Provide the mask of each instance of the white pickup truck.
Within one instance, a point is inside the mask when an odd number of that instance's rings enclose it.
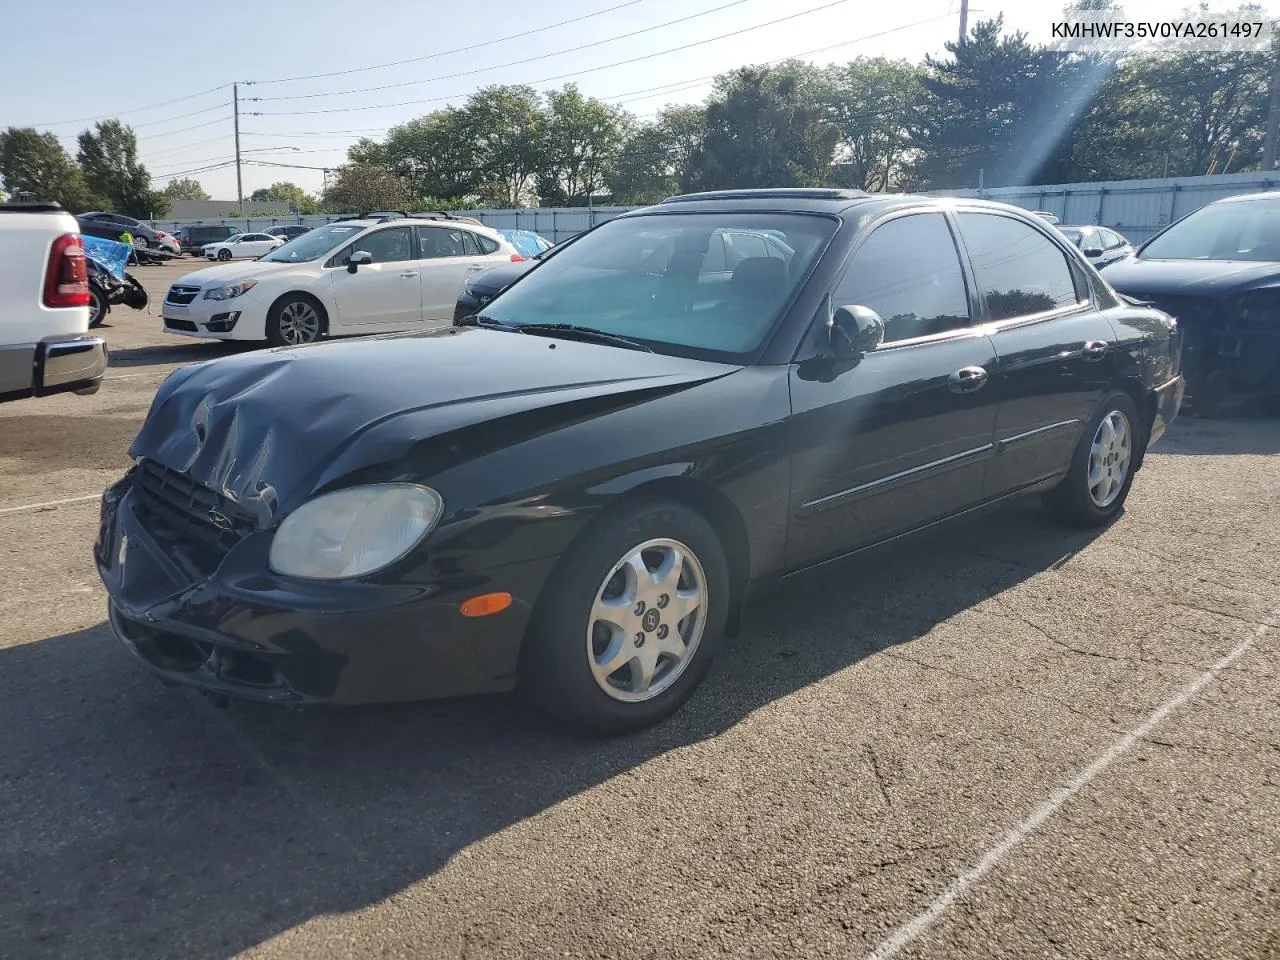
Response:
[[[103,339],[89,335],[89,285],[79,226],[72,216],[56,204],[24,203],[0,204],[0,401],[72,391],[86,395],[97,391],[108,363]]]

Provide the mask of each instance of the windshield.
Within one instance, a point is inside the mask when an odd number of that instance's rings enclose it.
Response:
[[[365,229],[363,225],[348,223],[336,223],[314,229],[287,242],[262,258],[263,261],[292,263],[312,261],[323,257],[330,253],[338,246],[354,237]]]
[[[1139,255],[1143,259],[1280,261],[1280,198],[1229,202],[1203,207],[1171,227],[1145,246]]]
[[[485,318],[505,324],[574,324],[639,341],[655,349],[711,359],[737,360],[760,347],[836,229],[836,222],[826,217],[791,214],[709,214],[654,214],[613,220],[561,250],[498,297],[485,311]],[[782,243],[764,243],[766,230]]]
[[[1078,246],[1079,246],[1082,238],[1082,231],[1077,228],[1068,227],[1059,229],[1061,233]]]

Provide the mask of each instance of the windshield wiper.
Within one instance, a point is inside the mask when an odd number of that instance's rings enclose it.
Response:
[[[570,339],[576,337],[584,340],[595,341],[653,353],[653,349],[639,341],[623,336],[602,331],[594,328],[565,323],[526,323],[528,324],[508,325],[521,332],[536,335],[561,335],[568,334]]]
[[[504,330],[515,331],[520,329],[518,325],[508,323],[483,315],[473,315],[465,320],[474,325]]]

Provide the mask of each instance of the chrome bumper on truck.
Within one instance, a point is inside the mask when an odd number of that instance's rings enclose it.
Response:
[[[0,401],[67,392],[90,394],[98,390],[107,366],[107,351],[104,339],[94,336],[54,337],[34,343],[0,345]]]

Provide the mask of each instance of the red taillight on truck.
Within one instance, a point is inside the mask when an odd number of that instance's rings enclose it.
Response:
[[[527,259],[527,258],[517,253],[510,256],[510,262],[522,262]]]
[[[80,235],[68,233],[58,237],[53,243],[48,263],[44,289],[43,304],[49,308],[58,308],[87,306],[90,301],[88,277],[84,251]]]

